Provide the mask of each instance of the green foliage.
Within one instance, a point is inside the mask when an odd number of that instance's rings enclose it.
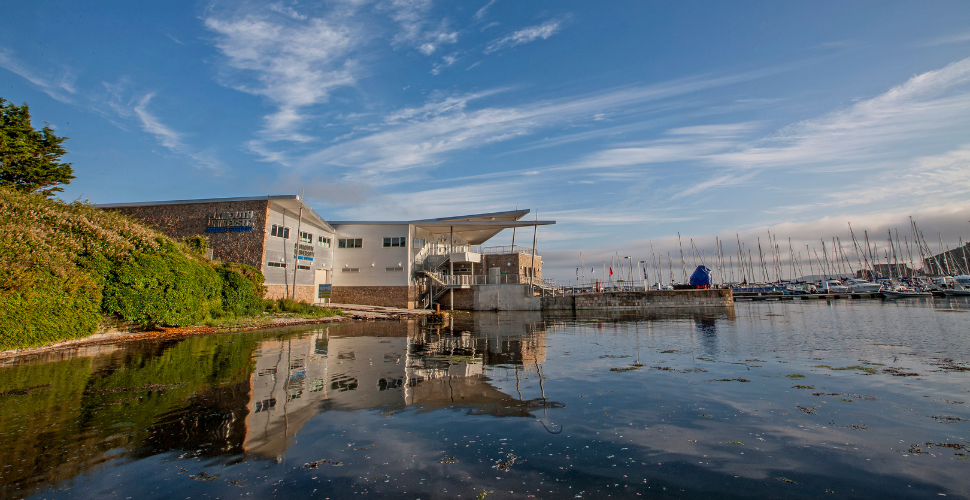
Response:
[[[198,255],[203,256],[205,255],[208,248],[208,241],[203,237],[199,235],[186,238],[183,241],[186,247],[192,252]]]
[[[15,283],[22,286],[10,287],[0,291],[0,351],[17,348],[40,346],[63,340],[82,338],[95,331],[101,320],[101,289],[94,277],[84,273],[74,273],[62,278],[42,269],[32,269],[20,273],[12,279],[8,270],[0,270],[0,281],[6,284]]]
[[[104,315],[143,325],[185,326],[202,323],[211,317],[259,315],[262,311],[263,277],[259,270],[240,264],[216,265],[203,258],[205,240],[176,243],[118,213],[105,211],[83,203],[65,203],[0,187],[0,350],[38,346],[68,339],[82,338],[95,332]]]
[[[236,317],[259,315],[263,310],[263,289],[262,285],[263,277],[261,273],[253,268],[242,264],[233,263],[224,265],[218,270],[221,278],[221,287],[222,311]]]
[[[214,310],[220,309],[222,286],[219,274],[213,268],[194,261],[177,251],[173,245],[169,245],[163,252],[156,254],[137,253],[128,259],[116,263],[105,277],[103,309],[106,314],[119,316],[125,320],[146,325],[187,326],[200,323]]]
[[[0,97],[0,186],[12,188],[27,193],[39,194],[46,197],[64,190],[58,185],[69,184],[74,177],[70,163],[61,162],[59,158],[66,153],[61,144],[68,138],[56,136],[50,127],[46,126],[38,132],[32,126],[28,107],[26,103],[19,107]]]
[[[302,302],[287,298],[282,298],[275,301],[274,311],[289,313],[294,313],[301,316],[316,317],[325,317],[338,315],[342,314],[340,310],[315,306],[306,302]],[[267,311],[271,308],[267,306]]]

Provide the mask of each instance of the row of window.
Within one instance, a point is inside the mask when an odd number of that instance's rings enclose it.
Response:
[[[407,241],[407,237],[383,237],[383,248],[406,247]],[[362,248],[362,238],[354,239],[338,239],[338,248]],[[271,236],[288,239],[291,228],[274,224],[271,227]],[[325,248],[330,248],[332,244],[332,239],[328,237],[320,236],[317,239],[317,246]],[[313,240],[313,234],[300,231],[299,242],[312,244]],[[413,238],[412,241],[415,248],[421,248],[426,244],[426,240],[418,238]]]
[[[289,238],[290,227],[275,225],[271,225],[271,236],[278,237],[285,239]],[[333,240],[329,237],[319,236],[317,240],[317,245],[324,248],[330,248]],[[299,242],[311,244],[313,243],[313,234],[308,232],[304,232],[300,231]]]
[[[275,262],[271,261],[266,263],[268,267],[284,268],[288,268],[287,263],[283,262]],[[306,265],[298,264],[296,269],[303,270],[311,270],[311,267]]]
[[[279,237],[285,239],[289,239],[289,228],[287,227],[277,225],[273,224],[271,228],[271,235],[275,237]]]

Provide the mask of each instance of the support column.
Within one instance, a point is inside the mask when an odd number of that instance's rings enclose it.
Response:
[[[449,260],[449,273],[451,277],[449,279],[453,280],[454,272],[454,262],[451,260],[450,255],[454,250],[454,242],[453,225],[450,228],[450,237]],[[449,292],[450,304],[450,310],[454,311],[454,288],[451,288]]]

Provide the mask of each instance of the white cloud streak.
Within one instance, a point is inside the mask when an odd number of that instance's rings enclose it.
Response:
[[[305,117],[305,108],[327,101],[335,90],[355,84],[357,63],[348,56],[361,41],[362,35],[343,19],[310,18],[299,13],[286,11],[287,18],[275,17],[266,13],[253,12],[226,18],[211,16],[205,19],[206,28],[217,34],[216,46],[226,58],[226,66],[247,76],[254,75],[258,84],[234,83],[236,79],[230,77],[228,85],[245,92],[265,97],[276,106],[277,111],[265,117],[263,135],[269,141],[285,140],[304,142],[312,139],[297,132]],[[277,4],[272,10],[282,10]]]
[[[652,86],[627,88],[576,97],[545,101],[517,107],[489,107],[469,111],[469,104],[490,95],[496,91],[449,97],[433,101],[421,108],[408,108],[389,114],[379,130],[369,135],[332,146],[307,156],[299,163],[307,167],[325,165],[352,169],[355,176],[369,177],[436,165],[446,160],[448,154],[531,134],[543,128],[564,126],[571,121],[588,122],[597,114],[608,110],[627,111],[645,104],[713,87],[732,84],[758,77],[764,73],[748,73],[721,77],[685,79]]]
[[[148,111],[148,105],[156,94],[150,93],[143,96],[132,109],[141,124],[143,130],[154,136],[159,143],[166,148],[178,154],[191,158],[196,164],[218,172],[222,170],[222,166],[220,162],[209,155],[198,152],[184,144],[182,135],[164,124],[155,116]]]
[[[560,20],[551,20],[541,24],[521,29],[510,34],[502,38],[491,41],[484,50],[486,54],[528,43],[541,39],[547,39],[559,31],[562,21]]]
[[[488,10],[497,0],[489,0],[487,4],[482,7],[475,13],[474,18],[480,20],[484,19],[486,15]]]
[[[432,0],[391,0],[387,6],[391,13],[390,17],[400,25],[400,31],[394,38],[394,43],[412,46],[426,56],[430,56],[443,45],[456,43],[458,39],[458,33],[450,29],[447,22],[443,20],[435,27],[428,27],[433,24],[426,17],[432,6]]]
[[[60,75],[42,75],[36,70],[30,68],[14,56],[13,52],[7,49],[0,49],[0,66],[26,79],[52,98],[58,101],[68,104],[72,103],[72,95],[76,93],[74,85],[77,76],[71,71],[64,69]]]

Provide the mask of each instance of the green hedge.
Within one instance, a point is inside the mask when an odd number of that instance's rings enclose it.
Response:
[[[0,350],[40,346],[59,341],[82,338],[95,332],[101,320],[101,290],[95,278],[89,274],[79,273],[64,277],[56,276],[48,271],[34,269],[15,277],[19,280],[29,280],[29,286],[0,289]],[[4,270],[5,277],[10,279],[9,272]]]
[[[263,310],[263,276],[258,270],[246,265],[235,263],[230,263],[222,266],[219,270],[221,281],[222,312],[228,315],[238,317],[259,315]]]
[[[218,272],[211,267],[199,263],[178,252],[173,246],[169,246],[159,254],[134,253],[130,258],[117,263],[111,267],[104,281],[103,311],[109,315],[116,316],[128,321],[146,325],[186,326],[202,323],[213,311],[221,309],[222,283]]]

